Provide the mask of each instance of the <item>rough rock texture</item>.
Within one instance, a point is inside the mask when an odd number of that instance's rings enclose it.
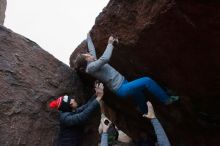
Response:
[[[219,41],[220,35],[220,2],[216,0],[204,1],[206,0],[111,0],[97,18],[94,26],[91,31],[91,34],[97,49],[98,57],[104,52],[108,37],[112,34],[119,37],[120,44],[114,51],[110,64],[118,70],[130,80],[143,76],[150,76],[161,84],[164,88],[172,90],[172,92],[181,96],[181,100],[178,104],[167,107],[161,105],[151,97],[148,98],[153,101],[159,118],[167,133],[173,145],[188,145],[213,146],[218,145],[220,136],[219,132],[220,128],[219,104],[220,102],[220,62],[219,51],[220,45]],[[141,137],[147,137],[154,140],[152,130],[148,124],[140,118],[131,102],[125,102],[120,100],[109,92],[105,99],[106,101],[108,114],[113,120],[135,140]],[[73,61],[76,54],[81,51],[85,51],[85,42],[83,42],[73,53],[70,59],[71,66],[73,66]]]
[[[56,59],[47,52],[42,49],[35,43],[28,39],[9,30],[2,26],[0,26],[0,94],[1,92],[0,101],[0,146],[40,146],[52,145],[52,144],[56,138],[58,127],[59,129],[57,114],[48,109],[47,103],[51,96],[57,96],[65,94],[72,94],[77,96],[81,96],[80,83],[73,71],[66,65]]]
[[[3,25],[4,24],[5,14],[7,2],[6,0],[0,0],[0,24]]]

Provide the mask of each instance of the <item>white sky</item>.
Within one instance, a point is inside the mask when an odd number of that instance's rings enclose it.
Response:
[[[107,4],[110,0],[7,0],[6,18],[5,19],[4,25],[15,32],[25,36],[35,42],[58,59],[63,62],[69,65],[69,58],[74,49],[83,41],[86,37],[87,32],[91,29],[95,22],[95,19],[102,10]]]

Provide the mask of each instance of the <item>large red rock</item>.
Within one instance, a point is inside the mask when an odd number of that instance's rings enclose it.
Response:
[[[47,103],[52,96],[57,96],[67,94],[79,96],[83,96],[81,89],[81,85],[76,74],[68,66],[56,59],[34,42],[20,35],[13,32],[2,26],[0,26],[0,94],[1,92],[0,101],[0,146],[16,146],[20,145],[33,146],[41,146],[52,145],[56,137],[59,126],[57,114],[48,109]]]
[[[91,34],[99,57],[102,54],[106,46],[108,37],[111,35],[118,36],[120,43],[114,50],[110,63],[113,66],[130,80],[144,76],[149,76],[156,80],[165,88],[181,96],[181,100],[178,104],[167,107],[161,105],[151,97],[148,99],[153,100],[158,116],[168,135],[171,141],[172,145],[206,145],[213,146],[218,145],[220,121],[219,111],[220,95],[220,59],[219,55],[220,41],[219,43],[220,33],[220,25],[219,21],[220,15],[220,2],[216,0],[207,1],[203,0],[180,0],[176,1],[172,0],[111,0],[96,19],[96,22],[91,31]],[[147,123],[143,120],[130,102],[121,101],[109,92],[105,99],[107,106],[108,104],[107,112],[111,119],[116,122],[118,126],[127,132],[133,139],[137,139],[144,135],[152,140],[152,130]],[[70,59],[71,66],[73,66],[73,61],[77,53],[85,51],[86,46],[84,41],[73,53]]]

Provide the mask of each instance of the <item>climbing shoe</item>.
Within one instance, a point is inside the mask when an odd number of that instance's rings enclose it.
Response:
[[[168,100],[168,101],[164,104],[169,105],[173,103],[178,101],[180,97],[178,96],[172,96],[174,95],[170,96]]]

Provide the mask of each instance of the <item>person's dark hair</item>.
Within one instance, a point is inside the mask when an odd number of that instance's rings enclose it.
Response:
[[[84,54],[78,54],[74,62],[74,68],[78,71],[85,71],[87,64],[87,60],[86,62],[85,56],[82,55]]]
[[[116,128],[116,127],[112,122],[111,125],[110,124],[108,131],[107,129],[108,137],[108,144],[111,145],[116,143],[118,139],[119,134],[117,129]]]
[[[71,112],[72,110],[72,106],[71,108],[70,103],[71,97],[70,99],[69,97],[67,102],[63,102],[63,100],[59,108],[58,109],[59,111],[66,112]]]

